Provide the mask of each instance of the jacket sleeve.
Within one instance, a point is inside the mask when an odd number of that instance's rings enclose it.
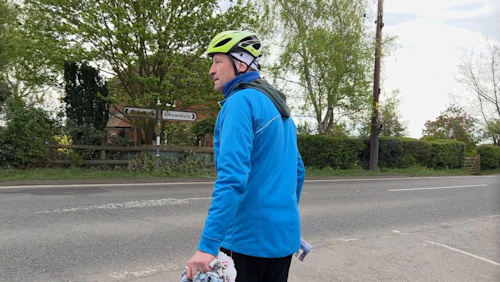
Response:
[[[297,148],[297,191],[296,189],[297,197],[297,204],[299,203],[300,199],[301,192],[303,187],[303,185],[305,178],[305,168],[299,151]]]
[[[220,147],[218,156],[216,156],[217,172],[217,179],[214,185],[212,200],[199,245],[199,250],[205,252],[216,255],[221,244],[240,204],[242,196],[246,189],[251,167],[250,163],[253,146],[254,135],[252,111],[250,102],[243,93],[234,93],[231,98],[226,101],[219,115],[217,123],[219,134]]]

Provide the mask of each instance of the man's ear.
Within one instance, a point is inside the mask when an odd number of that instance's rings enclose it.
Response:
[[[249,67],[244,63],[238,60],[234,60],[236,61],[236,66],[238,70],[238,72],[243,73],[247,72]]]

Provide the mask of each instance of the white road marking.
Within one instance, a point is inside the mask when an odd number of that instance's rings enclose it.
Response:
[[[489,185],[487,184],[480,184],[478,185],[473,185],[455,186],[436,187],[414,188],[402,189],[397,189],[387,190],[390,192],[409,191],[426,190],[449,189],[461,188],[480,187],[484,187]]]
[[[392,232],[399,234],[402,232],[397,230],[392,230]]]
[[[498,266],[500,266],[500,263],[484,258],[467,252],[451,247],[446,245],[430,241],[425,241],[431,244],[443,247],[460,253],[470,256],[475,258],[492,264]]]
[[[336,240],[344,242],[356,241],[360,239],[350,238],[338,238],[340,239],[336,239]]]
[[[211,197],[207,197],[205,198],[194,198],[178,199],[170,198],[154,200],[145,200],[135,201],[120,203],[108,203],[100,205],[93,205],[72,207],[72,208],[61,209],[42,211],[35,212],[35,214],[45,214],[54,213],[73,212],[85,211],[100,210],[107,210],[123,208],[124,209],[136,208],[153,207],[166,206],[186,204],[193,200],[202,200],[211,199]]]
[[[148,267],[144,270],[140,271],[129,271],[115,272],[111,274],[110,275],[111,278],[116,281],[128,281],[133,280],[138,278],[147,277],[163,272],[168,271],[175,271],[180,269],[181,267],[178,266],[172,263],[168,263],[170,264],[164,265],[152,266]]]
[[[161,186],[184,185],[213,185],[215,181],[207,181],[203,182],[174,182],[152,183],[130,183],[86,184],[68,184],[70,185],[62,184],[40,185],[24,185],[0,186],[0,189],[15,189],[38,188],[66,188],[89,187],[106,187],[129,186]],[[404,177],[396,178],[398,177],[390,178],[357,178],[335,179],[311,180],[305,180],[306,183],[337,182],[352,182],[375,181],[387,181],[408,180],[431,179],[449,179],[472,178],[493,178],[496,176],[451,176],[447,177]]]

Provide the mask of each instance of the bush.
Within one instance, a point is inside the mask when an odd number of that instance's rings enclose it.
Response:
[[[481,157],[481,165],[482,169],[495,169],[500,167],[500,148],[499,146],[489,145],[482,145],[477,147],[477,152]]]
[[[408,139],[404,138],[406,139],[402,139],[403,157],[400,162],[404,164],[404,166],[397,166],[401,168],[406,168],[414,166],[427,167],[431,167],[430,154],[431,156],[431,144],[432,143],[413,139]],[[414,163],[410,164],[410,160],[414,160]]]
[[[462,142],[445,140],[435,141],[421,141],[412,139],[400,138],[379,138],[379,168],[399,168],[426,167],[432,169],[454,169],[463,167],[465,150],[465,144]],[[366,155],[365,159],[369,158],[370,143],[367,139],[367,146],[365,150]]]
[[[4,167],[12,167],[23,168],[29,165],[37,165],[40,161],[49,158],[50,152],[45,144],[55,143],[55,136],[57,135],[59,127],[57,121],[51,118],[49,114],[42,109],[27,104],[19,97],[15,96],[11,96],[7,101],[5,109],[5,116],[6,126],[1,130],[0,139],[0,165]]]
[[[379,168],[396,168],[398,164],[403,157],[403,149],[401,140],[394,138],[380,138],[379,143]]]
[[[159,169],[156,169],[156,156],[153,154],[144,154],[130,161],[128,166],[128,170],[136,172],[142,172],[156,176],[199,176],[214,177],[215,173],[211,167],[209,167],[206,159],[198,158],[193,151],[187,151],[179,154],[177,158],[167,159],[160,159]]]
[[[465,143],[457,141],[440,140],[442,141],[431,141],[430,168],[441,169],[450,169],[461,168],[464,166],[465,148]]]
[[[400,138],[391,138],[381,137],[379,139],[378,164],[379,168],[398,168],[400,164],[404,161],[402,142]],[[363,167],[368,168],[370,156],[371,139],[364,139],[365,147],[361,157],[360,157],[363,164]]]
[[[320,135],[298,135],[298,148],[305,165],[310,167],[321,168],[329,167],[335,169],[350,169],[360,167],[359,158],[360,151],[361,153],[365,145],[361,139],[343,138],[328,137]]]

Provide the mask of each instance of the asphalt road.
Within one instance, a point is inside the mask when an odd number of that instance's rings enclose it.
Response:
[[[313,245],[314,249],[304,262],[293,260],[289,281],[500,281],[500,176],[471,177],[340,179],[307,180],[300,203],[303,237]],[[158,183],[127,183],[122,180],[120,184],[73,184],[52,182],[41,186],[0,183],[0,281],[178,281],[184,266],[196,249],[211,197],[212,182]]]

